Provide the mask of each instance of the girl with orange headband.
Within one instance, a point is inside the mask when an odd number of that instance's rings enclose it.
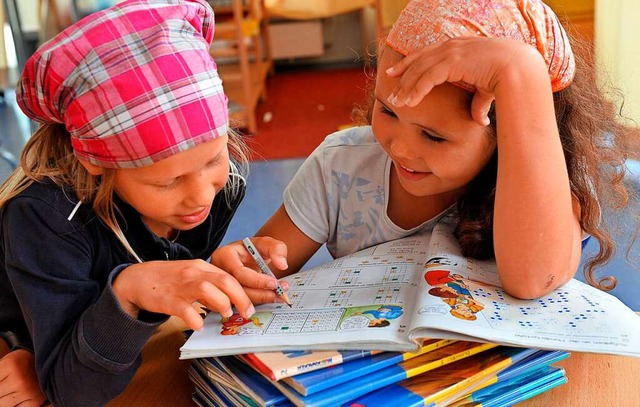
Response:
[[[142,348],[156,329],[172,315],[181,317],[190,329],[199,329],[204,321],[192,303],[198,302],[226,317],[232,315],[232,305],[246,319],[254,313],[253,300],[275,300],[275,279],[245,268],[232,276],[207,260],[221,240],[244,194],[244,179],[238,169],[245,160],[241,143],[229,129],[227,101],[215,64],[209,53],[214,29],[212,8],[203,0],[128,0],[104,11],[90,15],[42,46],[27,62],[16,89],[17,101],[24,113],[41,125],[26,144],[20,165],[0,189],[0,331],[10,331],[16,348],[0,361],[0,405],[40,405],[45,398],[34,383],[34,363],[40,386],[53,405],[68,406],[104,405],[127,386],[141,362]],[[273,240],[256,238],[256,245],[267,254]],[[248,286],[262,289],[257,298]],[[273,263],[284,262],[284,257],[270,257]]]
[[[614,106],[606,101],[594,78],[594,70],[581,55],[574,55],[566,32],[551,9],[539,0],[410,0],[379,50],[374,99],[366,115],[369,125],[332,133],[307,159],[284,192],[283,204],[257,234],[282,240],[289,246],[288,269],[279,275],[297,272],[325,242],[331,255],[337,258],[379,243],[430,230],[438,220],[448,215],[454,224],[455,235],[466,257],[495,258],[504,289],[518,298],[532,298],[544,295],[572,279],[580,263],[583,236],[591,235],[599,241],[602,250],[588,263],[587,276],[590,283],[606,289],[612,280],[597,281],[591,271],[611,257],[613,242],[601,223],[601,207],[616,197],[623,204],[627,197],[622,181],[630,132],[619,124]],[[232,246],[217,253],[233,259]]]

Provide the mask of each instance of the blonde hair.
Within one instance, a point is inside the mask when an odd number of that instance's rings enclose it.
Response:
[[[142,262],[127,240],[117,220],[118,209],[113,200],[115,174],[117,170],[107,169],[99,176],[93,176],[80,163],[73,152],[70,135],[62,124],[45,124],[40,126],[27,142],[22,152],[19,166],[14,170],[0,187],[0,208],[35,182],[42,182],[48,179],[61,188],[72,188],[75,192],[77,200],[92,206],[95,213],[112,232],[125,248],[138,262]],[[231,159],[229,178],[223,191],[228,205],[242,190],[248,170],[248,150],[240,135],[229,128],[228,135],[229,139],[228,146]]]

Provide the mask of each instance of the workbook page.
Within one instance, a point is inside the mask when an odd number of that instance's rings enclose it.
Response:
[[[244,318],[237,314],[226,320],[214,313],[206,317],[204,330],[194,333],[182,349],[182,358],[286,349],[412,349],[415,345],[407,339],[407,329],[415,302],[415,294],[420,270],[425,261],[429,238],[428,234],[385,243],[287,277],[290,287],[288,295],[292,303],[291,308],[285,304],[266,304],[256,307],[256,313],[250,318]]]
[[[562,287],[538,299],[523,300],[512,297],[501,288],[496,266],[494,261],[479,261],[465,258],[461,255],[450,226],[440,223],[434,228],[427,261],[424,265],[419,280],[418,299],[412,334],[418,337],[424,337],[479,340],[520,346],[640,356],[640,317],[613,296],[574,279]]]

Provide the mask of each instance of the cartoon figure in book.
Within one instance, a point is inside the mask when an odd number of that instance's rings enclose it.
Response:
[[[257,317],[247,318],[242,317],[238,314],[235,314],[230,317],[222,319],[222,326],[221,335],[237,335],[240,331],[242,326],[252,323],[257,327],[261,327],[262,324]]]
[[[403,311],[401,306],[397,305],[383,305],[376,309],[367,310],[358,314],[366,315],[371,319],[367,327],[373,328],[377,328],[389,326],[390,324],[389,319],[395,319],[402,315]]]
[[[432,270],[425,273],[425,279],[427,283],[433,287],[427,292],[431,295],[442,298],[440,299],[451,307],[450,313],[455,317],[466,320],[476,320],[477,318],[475,314],[485,308],[483,304],[475,300],[472,296],[462,276],[457,274],[451,274],[445,270]]]
[[[425,269],[436,267],[443,265],[450,266],[456,266],[457,264],[458,263],[449,258],[444,256],[437,256],[439,257],[434,257],[430,259],[425,263],[424,268]]]
[[[476,320],[477,318],[475,314],[480,311],[484,308],[484,306],[470,297],[460,296],[453,299],[443,299],[444,302],[451,306],[450,314],[460,319],[471,320]]]

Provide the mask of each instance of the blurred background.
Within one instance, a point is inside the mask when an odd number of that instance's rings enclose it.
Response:
[[[225,238],[225,243],[252,235],[280,204],[282,191],[307,155],[329,134],[352,124],[352,107],[364,101],[365,91],[375,74],[375,55],[379,39],[383,38],[407,0],[210,0],[216,15],[216,31],[211,53],[216,59],[230,102],[233,124],[241,130],[253,152],[247,195]],[[0,179],[4,179],[15,166],[23,146],[35,127],[15,105],[15,82],[26,60],[40,44],[83,17],[117,2],[113,0],[2,0],[0,11],[0,153]],[[601,80],[612,81],[625,95],[623,113],[628,119],[627,125],[636,127],[640,120],[640,27],[634,17],[640,16],[640,1],[634,0],[547,0],[547,5],[551,6],[575,35],[590,44],[601,72]],[[612,262],[599,270],[599,276],[612,275],[618,279],[618,286],[611,292],[636,311],[640,311],[640,242],[630,246],[631,239],[637,230],[640,213],[640,139],[631,148],[634,159],[628,161],[627,182],[634,194],[631,205],[621,212],[607,212],[604,220],[614,226],[618,250]],[[308,267],[329,260],[329,254],[323,249],[309,262]],[[585,258],[598,251],[598,246],[591,240],[585,249]]]

